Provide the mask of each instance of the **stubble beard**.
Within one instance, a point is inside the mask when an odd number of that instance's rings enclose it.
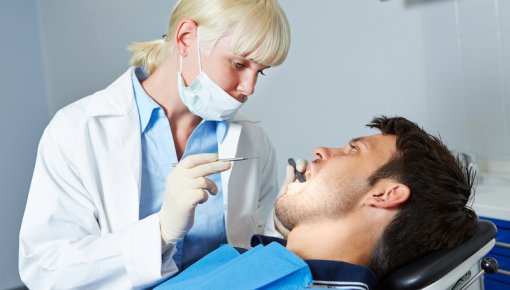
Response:
[[[366,179],[354,179],[338,178],[335,180],[323,180],[318,187],[322,189],[311,194],[301,193],[289,196],[286,193],[278,198],[275,205],[275,213],[278,219],[285,228],[291,230],[297,225],[301,223],[306,223],[311,224],[342,217],[352,211],[359,202],[363,192],[367,190],[368,186]]]

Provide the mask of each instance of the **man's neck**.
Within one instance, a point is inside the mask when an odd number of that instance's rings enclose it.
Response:
[[[299,256],[304,259],[332,260],[341,261],[364,266],[368,266],[370,258],[381,231],[370,226],[364,227],[359,222],[354,223],[347,218],[346,219],[331,221],[323,221],[315,223],[303,224],[296,227],[289,233],[287,244],[287,248]]]

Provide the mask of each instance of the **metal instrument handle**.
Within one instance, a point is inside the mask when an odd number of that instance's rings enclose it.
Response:
[[[496,241],[495,246],[499,246],[501,247],[510,249],[510,245],[509,243],[499,242]]]
[[[510,244],[508,243],[500,242],[496,242],[495,245],[500,247],[510,249]],[[497,274],[505,275],[510,277],[510,270],[506,270],[500,269],[497,272]]]
[[[497,273],[498,274],[504,275],[505,276],[509,276],[510,278],[510,271],[499,269]]]

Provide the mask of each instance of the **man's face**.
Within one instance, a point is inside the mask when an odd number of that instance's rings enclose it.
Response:
[[[315,153],[316,159],[309,165],[305,174],[307,181],[303,183],[295,182],[289,185],[285,194],[279,197],[275,206],[276,215],[286,228],[290,229],[302,222],[312,223],[343,216],[361,205],[362,196],[370,190],[367,179],[380,167],[388,162],[396,152],[396,137],[392,135],[383,135],[379,134],[354,139],[342,148],[316,148]]]

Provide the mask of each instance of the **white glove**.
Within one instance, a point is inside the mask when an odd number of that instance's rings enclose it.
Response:
[[[210,194],[215,195],[218,189],[215,183],[205,176],[231,169],[231,162],[219,162],[216,154],[207,153],[188,156],[179,163],[167,177],[166,187],[164,199],[159,215],[162,242],[166,245],[170,244],[174,244],[186,234],[192,227],[194,220],[195,209],[197,205],[205,202],[208,198],[207,190]]]
[[[307,160],[301,159],[296,159],[296,168],[290,165],[287,165],[286,170],[286,174],[283,182],[278,193],[278,197],[282,195],[286,192],[288,185],[296,180],[295,169],[304,174],[306,170],[308,164]],[[273,217],[276,230],[286,239],[290,231],[282,224],[275,214],[275,212],[273,209]]]
[[[286,174],[279,191],[278,196],[280,196],[286,192],[288,185],[296,180],[295,169],[304,174],[306,170],[308,164],[307,160],[301,159],[297,159],[296,162],[296,168],[290,165],[286,165]]]

